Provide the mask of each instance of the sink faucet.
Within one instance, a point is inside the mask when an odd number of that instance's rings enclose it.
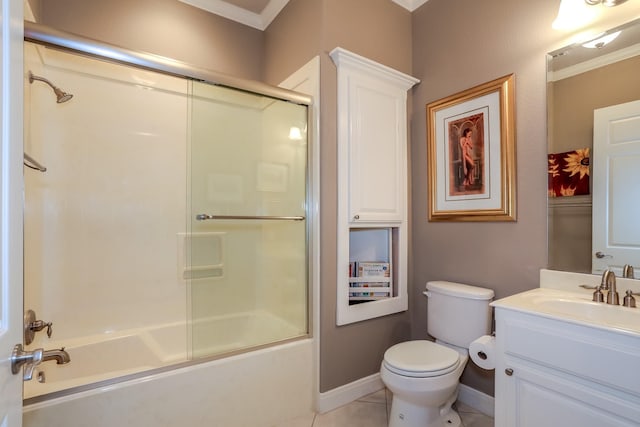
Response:
[[[619,305],[619,298],[618,293],[616,289],[616,280],[614,272],[608,269],[603,272],[600,289],[608,290],[606,301],[607,304]],[[595,292],[594,294],[594,301],[595,299]]]
[[[65,364],[71,361],[69,354],[64,350],[64,347],[60,348],[61,349],[47,350],[43,351],[42,356],[42,362],[51,360],[55,360],[57,364]]]
[[[625,278],[629,278],[634,279],[634,270],[633,266],[629,265],[630,264],[625,264],[623,268],[623,277]]]

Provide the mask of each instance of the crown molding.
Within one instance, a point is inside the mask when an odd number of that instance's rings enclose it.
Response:
[[[254,13],[221,0],[178,0],[182,2],[209,12],[257,29],[264,31],[286,5],[290,0],[271,0],[260,14]]]
[[[242,8],[238,7],[223,0],[178,0],[184,3],[209,12],[257,29],[264,31],[287,4],[290,0],[270,0],[266,7],[260,14],[254,13]],[[395,3],[412,12],[429,0],[391,0]]]
[[[415,11],[418,8],[428,1],[429,0],[391,0],[395,3],[403,7],[411,12]]]

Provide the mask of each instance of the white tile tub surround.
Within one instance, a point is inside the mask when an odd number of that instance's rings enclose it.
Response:
[[[170,427],[181,426],[268,427],[299,417],[308,417],[313,411],[313,395],[314,385],[312,359],[313,345],[312,340],[308,339],[253,352],[165,372],[152,376],[125,382],[31,405],[25,407],[23,421],[24,427],[101,427],[124,426],[149,427]]]

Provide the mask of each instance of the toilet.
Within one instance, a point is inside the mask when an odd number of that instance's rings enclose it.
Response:
[[[427,307],[427,332],[437,341],[417,340],[400,343],[391,347],[385,352],[381,368],[381,379],[393,395],[388,427],[456,427],[461,425],[460,417],[451,407],[456,400],[459,380],[469,358],[468,350],[470,343],[478,338],[491,332],[491,310],[489,305],[494,296],[494,290],[445,281],[427,282],[425,294],[428,298]]]

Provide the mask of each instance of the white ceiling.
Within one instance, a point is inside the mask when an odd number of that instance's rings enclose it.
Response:
[[[286,5],[289,0],[179,0],[179,1],[221,16],[226,18],[260,30],[265,30],[269,25]],[[428,0],[390,0],[397,4],[412,12]]]

